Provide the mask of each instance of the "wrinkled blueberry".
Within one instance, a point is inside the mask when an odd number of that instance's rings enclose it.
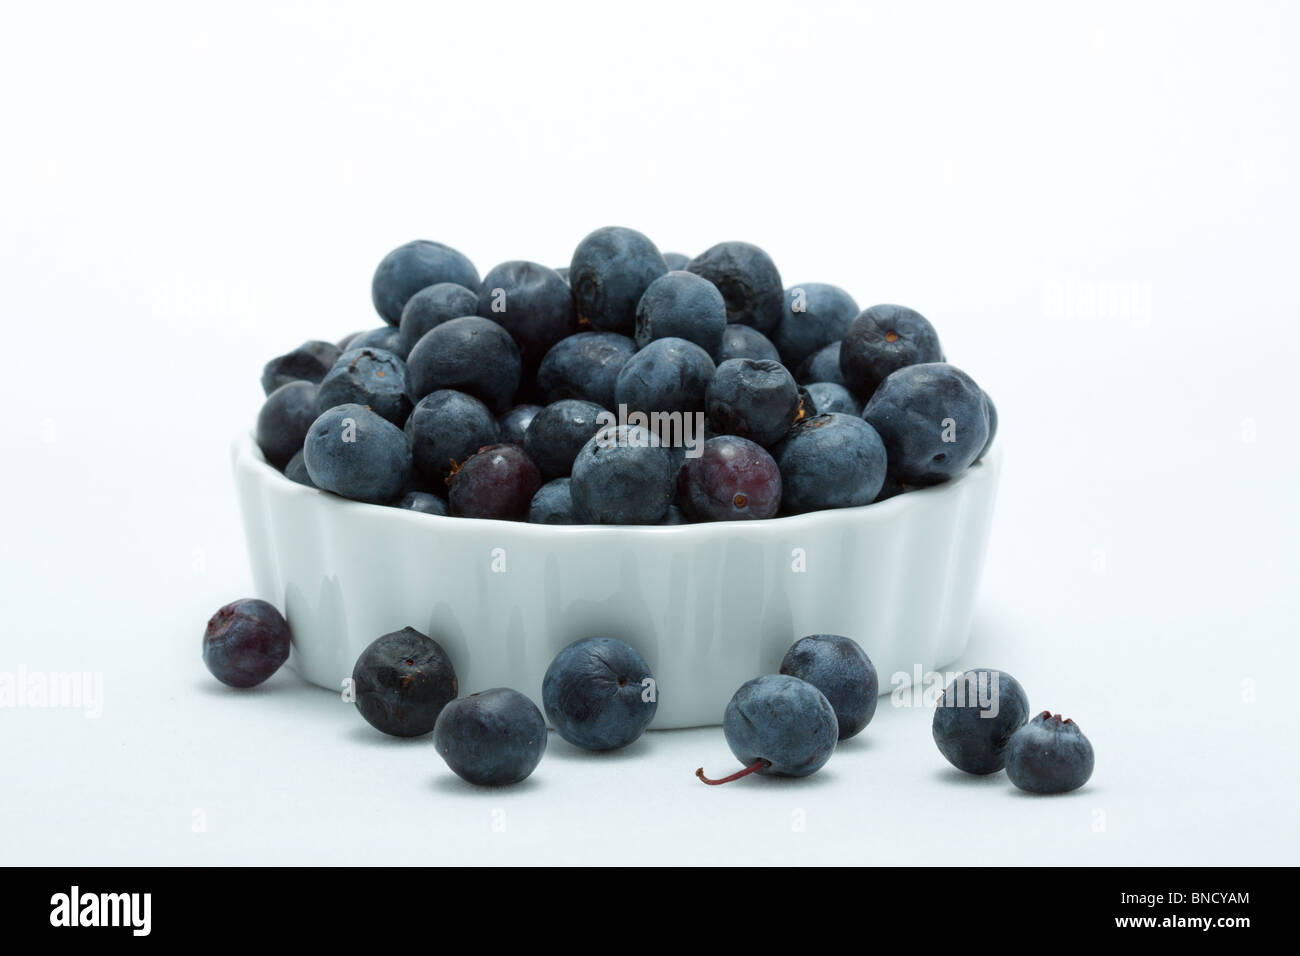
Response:
[[[600,429],[605,409],[594,403],[576,399],[565,399],[548,405],[532,419],[525,434],[523,447],[540,469],[543,481],[570,475],[574,459],[585,444]]]
[[[246,688],[258,685],[274,674],[289,656],[291,639],[290,627],[278,610],[267,602],[256,599],[242,599],[223,606],[212,617],[206,626],[202,648],[203,661],[213,675],[223,683],[233,687]]]
[[[613,638],[598,637],[575,641],[560,651],[549,665],[543,680],[543,708],[552,725],[566,741],[587,750],[608,750],[623,747],[638,739],[656,714],[658,695],[653,676],[641,655],[629,645]]]
[[[503,444],[490,445],[473,455],[450,477],[448,498],[451,514],[464,517],[510,520],[525,520],[533,497],[541,485],[541,477],[537,466],[522,449],[515,445]]]
[[[268,463],[282,471],[302,447],[307,433],[316,417],[316,398],[318,386],[308,381],[290,381],[275,390],[268,396],[259,412],[255,432],[256,441]]]
[[[787,366],[795,368],[813,353],[843,338],[859,311],[857,305],[848,293],[836,286],[823,283],[806,283],[784,290],[781,321],[773,340]]]
[[[576,330],[576,319],[571,292],[567,283],[554,270],[536,263],[524,261],[510,261],[494,267],[484,278],[478,290],[477,314],[500,324],[511,334],[519,348],[524,366],[535,367],[552,346]]]
[[[318,417],[309,430],[304,447],[304,459],[310,476],[316,487],[356,500],[380,503],[391,501],[403,492],[412,468],[412,454],[409,440],[402,430],[374,412],[360,405],[350,404],[331,408]]]
[[[717,287],[726,302],[728,321],[748,325],[770,337],[776,332],[782,320],[784,292],[780,274],[772,260],[761,248],[745,242],[730,241],[716,244],[687,263],[686,270],[706,278]]]
[[[497,688],[450,700],[439,715],[434,728],[435,747],[452,771],[470,783],[486,786],[502,786],[521,782],[535,770],[546,748],[547,736],[545,721],[540,711],[529,698],[512,689]]]
[[[457,696],[458,682],[451,661],[436,641],[410,627],[378,637],[363,651],[355,663],[352,676],[356,707],[368,723],[385,734],[403,737],[419,736],[431,732],[439,715],[448,703]]]
[[[783,481],[783,510],[793,513],[870,504],[879,492],[886,474],[886,451],[880,437],[871,426],[859,418],[838,414],[830,414],[804,419],[793,428],[784,442],[774,450]]]
[[[407,367],[412,399],[418,400],[438,389],[454,389],[475,395],[498,415],[511,407],[520,382],[522,369],[518,348],[508,332],[501,325],[478,316],[468,316],[449,320],[438,325],[422,336],[408,356]]]
[[[829,634],[819,634],[801,638],[787,652],[780,666],[780,672],[805,680],[822,692],[833,707],[839,728],[838,739],[845,740],[861,732],[869,723],[874,715],[878,700],[878,674],[868,656],[858,643],[844,636]]]
[[[636,307],[649,284],[667,272],[668,268],[654,243],[639,231],[620,227],[603,227],[586,236],[576,248],[570,265],[569,280],[577,315],[595,329],[631,335],[634,328]]]
[[[377,312],[389,325],[398,325],[404,307],[414,294],[429,286],[445,282],[454,283],[477,290],[479,283],[478,272],[469,259],[459,252],[443,244],[425,240],[415,240],[396,248],[384,257],[377,268],[372,281],[372,299]]]
[[[931,324],[919,313],[903,306],[883,304],[870,307],[856,317],[844,336],[840,352],[840,368],[845,384],[864,400],[869,399],[881,383],[893,372],[908,366],[942,361],[942,352],[937,334]]]
[[[544,357],[537,371],[537,386],[547,403],[569,398],[584,399],[613,410],[615,403],[615,388],[619,372],[638,349],[630,337],[610,332],[582,332],[559,341]]]
[[[677,461],[669,449],[659,445],[657,437],[644,427],[629,425],[615,425],[603,429],[590,439],[575,458],[570,486],[577,515],[586,523],[603,524],[657,524],[663,519],[673,498]]]
[[[696,520],[707,521],[762,519],[774,517],[779,510],[782,498],[782,486],[780,470],[771,455],[755,442],[733,435],[722,435],[707,440],[699,457],[686,459],[677,476],[677,499],[686,513]]]
[[[405,431],[411,442],[414,466],[420,475],[435,482],[444,482],[454,469],[483,447],[497,443],[500,438],[500,427],[489,409],[478,399],[465,393],[449,389],[440,389],[427,395],[418,402],[405,424]]]
[[[706,391],[706,409],[710,426],[718,433],[744,437],[764,446],[773,445],[787,434],[802,413],[799,388],[786,368],[778,362],[748,359],[732,359],[719,365]]]
[[[812,684],[793,676],[776,674],[763,676],[745,683],[733,696],[725,711],[723,726],[728,746],[745,768],[730,776],[715,780],[706,777],[701,767],[696,775],[708,784],[726,783],[752,773],[799,777],[813,774],[829,760],[837,744],[839,728],[835,712],[827,698]]]
[[[266,395],[288,382],[303,380],[319,384],[341,354],[341,349],[332,343],[321,341],[308,341],[292,351],[267,361],[260,380]]]
[[[341,356],[320,384],[316,399],[317,412],[322,413],[333,407],[350,404],[364,405],[399,427],[403,426],[412,409],[406,365],[397,355],[383,349],[370,347],[352,348]]]
[[[636,311],[635,336],[637,345],[642,348],[658,338],[674,337],[693,342],[711,354],[721,346],[723,333],[728,325],[725,300],[712,283],[690,272],[670,271],[652,282],[641,298]]]
[[[941,753],[956,767],[964,772],[983,775],[1001,770],[1005,764],[1005,752],[1012,735],[1025,724],[1029,711],[1028,699],[1021,685],[1010,674],[990,669],[973,669],[958,675],[946,688],[936,707],[932,724],[932,735]]]
[[[1007,776],[1017,788],[1034,794],[1054,794],[1072,791],[1084,785],[1093,773],[1095,759],[1092,744],[1073,721],[1044,711],[1014,733],[1007,746],[1005,755]]]

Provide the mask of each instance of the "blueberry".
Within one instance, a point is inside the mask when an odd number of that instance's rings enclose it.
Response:
[[[754,441],[732,435],[722,435],[707,440],[699,457],[686,460],[677,477],[678,500],[685,512],[695,519],[705,521],[762,519],[774,517],[779,509],[782,497],[782,486],[780,470],[771,455]]]
[[[404,307],[414,294],[429,286],[445,282],[455,283],[476,290],[480,282],[478,272],[468,258],[459,252],[440,243],[424,240],[415,240],[399,247],[386,255],[377,268],[372,281],[372,300],[377,311],[388,324],[398,325]]]
[[[802,420],[793,428],[784,442],[774,450],[783,481],[783,510],[790,513],[866,505],[874,500],[884,481],[886,473],[886,452],[880,437],[871,426],[859,418],[833,413]]]
[[[983,399],[986,416],[988,423],[988,436],[982,449],[976,457],[976,461],[981,460],[987,453],[991,447],[996,435],[998,422],[996,407],[992,399],[988,396],[987,392],[983,392]]]
[[[537,371],[537,386],[547,403],[567,398],[586,399],[611,410],[615,405],[615,388],[619,372],[638,349],[630,337],[610,332],[582,332],[559,341],[544,357]]]
[[[1007,776],[1018,789],[1037,794],[1052,794],[1068,792],[1083,786],[1091,776],[1094,768],[1094,752],[1091,743],[1072,720],[1043,711],[1013,734],[1005,750]]]
[[[443,499],[434,493],[423,491],[409,491],[397,502],[400,508],[420,513],[444,516],[448,515],[447,504]]]
[[[761,445],[770,446],[785,436],[802,413],[799,389],[790,373],[778,362],[748,359],[731,359],[719,365],[706,393],[706,408],[710,426],[718,433],[736,435],[750,439]]]
[[[591,402],[575,399],[566,399],[548,405],[533,418],[525,434],[523,447],[540,469],[543,481],[570,475],[574,459],[585,444],[600,428],[606,412],[602,407]]]
[[[584,523],[605,524],[657,524],[664,518],[673,497],[677,463],[669,449],[661,446],[657,437],[644,427],[633,425],[615,425],[603,429],[590,439],[577,455],[573,464],[571,488],[576,513]]]
[[[989,430],[983,394],[978,385],[960,369],[944,362],[908,366],[893,373],[881,384],[864,409],[862,417],[876,429],[887,448],[890,470],[904,484],[916,486],[932,485],[952,478],[974,462],[987,442]]]
[[[835,342],[813,353],[800,364],[796,372],[796,380],[801,384],[810,384],[818,382],[828,382],[848,387],[840,369],[841,342]]]
[[[578,317],[597,329],[630,335],[634,327],[636,307],[649,284],[669,270],[652,241],[640,232],[622,227],[603,227],[586,236],[576,248],[570,266],[569,280]]]
[[[554,479],[542,485],[535,494],[529,508],[527,520],[532,523],[559,525],[572,525],[581,523],[577,517],[574,507],[571,491],[571,479],[567,477]]]
[[[717,244],[691,260],[685,269],[711,281],[721,293],[726,303],[728,322],[747,324],[768,337],[775,333],[781,323],[784,297],[781,277],[774,263],[762,249],[745,242],[730,241]]]
[[[412,454],[409,440],[402,430],[374,412],[360,405],[348,404],[328,409],[316,419],[308,433],[304,447],[304,458],[310,477],[317,487],[356,500],[378,503],[388,502],[402,495],[412,468]]]
[[[303,380],[319,384],[341,354],[341,349],[332,343],[321,341],[308,341],[292,351],[267,361],[260,380],[266,395],[288,382]]]
[[[689,257],[681,253],[671,252],[665,252],[662,254],[666,265],[670,271],[684,271],[689,261]]]
[[[840,353],[840,367],[845,384],[864,400],[869,399],[881,383],[896,370],[917,364],[940,362],[943,355],[937,334],[927,319],[915,310],[895,305],[875,305],[865,310],[855,318],[844,337]]]
[[[670,337],[655,340],[635,354],[620,370],[615,389],[615,402],[631,411],[691,414],[704,411],[706,390],[715,373],[714,363],[706,351],[695,344],[679,338]]]
[[[274,390],[267,398],[259,412],[255,433],[257,443],[268,463],[282,471],[301,448],[312,423],[316,417],[316,398],[318,386],[302,380],[288,382]]]
[[[489,409],[479,400],[463,392],[441,388],[422,398],[406,421],[405,431],[411,442],[414,466],[418,473],[430,481],[443,482],[454,469],[483,447],[497,443],[500,438],[500,427]]]
[[[463,517],[509,520],[525,520],[533,497],[541,485],[541,477],[537,466],[520,447],[509,444],[497,444],[486,447],[472,456],[450,477],[448,497],[451,513]]]
[[[434,740],[437,751],[456,774],[473,785],[500,786],[517,783],[528,777],[538,765],[546,748],[547,738],[545,720],[535,704],[527,697],[511,689],[495,688],[452,700],[442,709],[434,728]]]
[[[426,332],[448,320],[477,314],[478,296],[476,291],[455,283],[443,282],[423,288],[410,297],[402,311],[400,322],[400,337],[405,353],[409,355],[410,351]]]
[[[690,522],[683,511],[675,505],[670,505],[669,509],[659,524],[665,526],[672,526],[689,524]]]
[[[518,404],[499,418],[500,441],[518,445],[522,447],[526,431],[532,420],[545,406],[536,404]]]
[[[367,333],[366,330],[352,332],[338,340],[336,347],[339,354],[348,349],[352,341]]]
[[[636,311],[635,336],[637,345],[643,348],[654,340],[667,337],[677,337],[693,342],[712,354],[721,346],[723,334],[728,325],[725,300],[712,283],[690,272],[670,271],[652,282],[641,298]]]
[[[370,644],[357,659],[352,676],[356,707],[368,723],[385,734],[403,737],[419,736],[431,732],[440,713],[457,696],[458,682],[451,661],[436,641],[409,626],[399,631],[385,634]]]
[[[223,683],[233,687],[246,688],[258,685],[274,674],[289,656],[291,639],[290,627],[278,610],[267,602],[256,599],[242,599],[221,607],[207,624],[203,640],[202,657],[210,672]]]
[[[766,336],[749,326],[738,324],[729,324],[723,334],[722,343],[713,354],[716,363],[720,364],[725,361],[736,358],[748,358],[760,360],[780,361],[780,355],[777,349]]]
[[[1002,769],[1005,763],[1005,752],[1012,735],[1025,724],[1029,711],[1028,700],[1020,684],[1007,673],[988,669],[975,669],[959,674],[946,688],[936,708],[932,725],[932,734],[941,753],[958,769],[973,774],[990,774]]]
[[[806,388],[817,414],[839,413],[857,417],[861,415],[862,405],[848,388],[832,382],[815,382],[807,385]]]
[[[729,702],[724,715],[723,727],[728,746],[745,769],[718,780],[706,778],[701,767],[695,774],[706,783],[722,784],[753,773],[800,777],[814,773],[829,760],[836,746],[839,730],[835,711],[825,696],[812,684],[793,676],[777,674],[759,677],[742,685]]]
[[[802,638],[788,650],[780,666],[780,673],[797,677],[810,683],[823,693],[834,709],[838,725],[838,740],[845,740],[858,734],[869,724],[876,710],[878,698],[878,677],[874,665],[858,643],[844,636],[829,634],[818,634]]]
[[[562,738],[578,747],[590,750],[608,750],[623,747],[638,739],[656,714],[657,690],[651,673],[643,658],[630,646],[613,638],[597,637],[575,641],[560,651],[550,664],[544,676],[542,694],[545,714]]]
[[[381,348],[361,347],[352,349],[342,354],[320,385],[316,400],[317,413],[322,413],[336,406],[350,404],[364,405],[399,427],[403,426],[412,409],[406,365],[398,356]]]
[[[285,476],[295,482],[312,488],[316,487],[306,469],[304,453],[300,448],[289,461],[284,470]]]
[[[814,352],[843,339],[859,310],[851,296],[837,286],[821,283],[807,283],[784,290],[781,322],[773,338],[785,364],[794,369]]]
[[[556,267],[555,272],[564,280],[567,286],[569,279],[569,266],[563,266],[561,267]]]
[[[524,366],[535,367],[551,347],[576,330],[576,319],[571,292],[567,283],[552,269],[532,262],[512,261],[494,267],[484,278],[478,290],[477,314],[501,324],[511,335],[519,347]]]
[[[362,332],[351,338],[348,346],[348,350],[366,347],[381,349],[387,351],[404,360],[409,351],[409,346],[403,342],[398,327],[385,326]]]
[[[448,320],[438,325],[422,336],[409,355],[407,365],[413,399],[417,400],[438,389],[455,389],[475,395],[498,415],[511,407],[521,379],[521,364],[518,348],[508,332],[499,324],[476,315]]]

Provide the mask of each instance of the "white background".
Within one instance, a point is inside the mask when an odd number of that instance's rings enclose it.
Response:
[[[1022,5],[475,4],[9,6],[0,33],[0,313],[4,321],[0,669],[102,673],[103,716],[29,707],[0,709],[0,863],[439,862],[1291,863],[1297,850],[1295,733],[1300,510],[1296,505],[1300,67],[1296,8],[1282,3]],[[983,592],[965,665],[999,666],[1020,678],[1034,706],[1072,715],[1096,745],[1097,771],[1086,789],[1054,800],[1023,797],[1002,776],[963,778],[933,748],[927,710],[882,706],[874,723],[811,779],[701,787],[691,771],[734,764],[718,729],[649,734],[624,754],[587,756],[554,737],[537,773],[513,791],[478,792],[452,777],[427,741],[383,740],[336,698],[284,672],[255,692],[231,692],[210,679],[198,657],[206,617],[251,587],[229,468],[228,444],[257,414],[261,363],[303,341],[375,326],[368,280],[384,251],[415,236],[452,243],[485,270],[511,257],[564,265],[581,236],[606,223],[636,226],[666,249],[694,253],[722,239],[747,238],[770,251],[788,282],[835,281],[859,301],[908,303],[935,321],[950,357],[997,399],[1006,465]]]

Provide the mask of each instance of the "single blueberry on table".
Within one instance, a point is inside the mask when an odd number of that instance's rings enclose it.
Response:
[[[529,523],[560,525],[572,525],[581,523],[576,516],[571,491],[571,479],[567,477],[554,479],[542,485],[535,494],[530,505],[527,519]]]
[[[615,391],[615,404],[626,406],[629,411],[693,414],[704,411],[706,391],[715,373],[714,363],[706,351],[695,344],[679,338],[670,337],[655,340],[635,354],[623,367],[618,376]]]
[[[819,634],[801,638],[787,651],[778,672],[803,679],[823,693],[834,709],[839,727],[838,740],[845,740],[857,735],[868,725],[874,715],[878,700],[878,674],[868,656],[857,642],[841,635]]]
[[[439,283],[448,282],[475,289],[480,285],[478,272],[469,259],[459,252],[443,244],[425,240],[414,240],[393,250],[383,258],[377,268],[372,281],[372,300],[377,312],[389,325],[398,325],[403,309],[411,297],[420,290]]]
[[[472,455],[450,478],[448,496],[451,514],[464,517],[523,521],[527,516],[530,504],[541,484],[541,476],[536,464],[519,446],[504,443],[489,446]]]
[[[658,697],[653,677],[645,661],[637,651],[622,641],[605,636],[575,641],[560,651],[548,667],[543,680],[543,707],[546,715],[561,737],[578,747],[598,751],[624,747],[638,739],[656,714]]]
[[[332,343],[321,341],[308,341],[292,351],[268,361],[264,367],[261,379],[262,388],[267,395],[288,382],[303,380],[319,384],[341,354],[342,350]]]
[[[988,423],[988,436],[982,449],[976,457],[976,461],[981,460],[988,452],[992,445],[996,435],[998,422],[996,406],[991,398],[984,391],[983,396],[985,410]]]
[[[692,273],[681,271],[671,271],[652,281],[641,298],[636,311],[635,336],[637,345],[642,348],[658,338],[674,337],[693,342],[712,354],[721,346],[723,335],[728,325],[725,300],[712,283]]]
[[[781,471],[783,486],[783,511],[796,514],[819,510],[867,505],[875,499],[883,484],[887,468],[886,449],[875,429],[860,418],[834,413],[805,419],[796,424],[787,437],[773,452]]]
[[[284,469],[285,477],[295,482],[311,488],[316,488],[306,468],[304,454],[301,448],[290,460]]]
[[[694,258],[687,264],[686,270],[707,279],[716,286],[724,298],[729,322],[748,325],[771,337],[781,324],[784,296],[783,284],[779,272],[770,257],[759,247],[743,242],[730,241],[717,244]]]
[[[431,732],[439,715],[448,703],[457,696],[458,684],[452,663],[441,646],[434,640],[410,627],[378,637],[363,651],[355,663],[352,675],[356,707],[367,722],[385,734],[403,737],[419,736]]]
[[[547,736],[545,721],[540,711],[529,698],[512,689],[495,688],[451,700],[439,715],[434,728],[435,747],[452,771],[473,785],[500,786],[515,784],[527,778],[536,768],[546,748]]]
[[[735,435],[749,439],[763,446],[771,446],[783,438],[806,410],[802,408],[798,385],[785,367],[777,362],[748,359],[731,359],[718,366],[706,392],[706,409],[710,426],[718,433]]]
[[[406,365],[398,356],[387,350],[371,347],[358,347],[343,353],[321,383],[316,398],[316,409],[318,414],[340,405],[354,404],[366,406],[399,427],[403,426],[412,409]]]
[[[636,343],[629,337],[611,332],[588,331],[576,334],[561,340],[546,354],[537,370],[536,381],[542,396],[547,403],[569,398],[586,399],[611,410],[615,405],[615,387],[620,370],[637,351]]]
[[[525,434],[532,420],[545,406],[538,404],[520,404],[512,408],[499,418],[500,441],[523,446]]]
[[[210,672],[223,683],[235,688],[248,688],[264,682],[287,660],[290,651],[291,637],[289,626],[278,610],[267,602],[256,599],[242,599],[223,606],[209,620],[203,637],[202,658]]]
[[[399,358],[404,360],[409,351],[409,346],[403,342],[398,327],[385,326],[360,333],[351,339],[348,346],[348,350],[366,347],[381,349],[390,352]]]
[[[840,368],[845,384],[865,401],[871,397],[881,383],[891,374],[899,369],[917,364],[942,362],[943,355],[937,334],[928,320],[918,312],[902,306],[883,304],[869,307],[855,318],[844,336],[840,351]]]
[[[511,407],[521,379],[522,369],[518,348],[508,332],[496,322],[477,316],[466,316],[443,322],[425,333],[411,351],[406,364],[413,399],[417,401],[432,392],[441,389],[454,389],[476,396],[498,415]]]
[[[973,463],[987,443],[989,427],[985,402],[981,388],[965,373],[948,363],[929,363],[908,366],[893,373],[880,385],[865,406],[862,416],[879,434],[887,450],[890,470],[902,483],[918,487],[932,485],[951,479]]]
[[[525,434],[523,447],[540,469],[543,481],[570,475],[575,457],[587,442],[605,423],[601,419],[607,415],[604,408],[592,402],[575,399],[564,399],[548,405],[532,419]]]
[[[782,486],[780,470],[771,455],[755,442],[733,435],[722,435],[707,440],[699,457],[686,459],[677,476],[677,499],[685,513],[700,521],[763,519],[774,517],[779,510],[782,498]]]
[[[595,329],[631,335],[634,329],[636,308],[647,287],[669,270],[662,256],[651,240],[640,232],[622,227],[603,227],[586,236],[579,244],[570,263],[569,282],[577,315]]]
[[[814,406],[815,414],[839,413],[859,417],[863,409],[862,405],[848,388],[832,382],[816,382],[807,384],[806,388]]]
[[[478,307],[478,292],[449,281],[422,288],[408,300],[401,314],[399,335],[404,351],[407,355],[423,335],[433,328],[451,319],[475,315]]]
[[[721,364],[729,359],[746,358],[759,360],[780,361],[780,355],[776,347],[766,336],[749,326],[731,323],[724,331],[721,344],[713,355],[716,364]]]
[[[848,293],[836,286],[823,283],[806,283],[784,290],[782,319],[773,340],[787,366],[795,368],[814,352],[843,339],[859,310],[854,300]]]
[[[409,491],[397,502],[400,508],[420,513],[444,516],[448,514],[447,504],[442,498],[433,493],[425,491]]]
[[[434,482],[444,482],[454,469],[483,447],[497,443],[500,439],[500,426],[486,405],[478,399],[465,393],[449,389],[440,389],[427,395],[418,402],[405,423],[405,431],[411,442],[414,467],[421,476]]]
[[[665,252],[662,254],[665,263],[670,271],[684,271],[691,258],[681,253],[673,252]]]
[[[742,685],[729,702],[724,715],[723,727],[728,746],[745,769],[720,779],[709,779],[701,767],[695,773],[703,782],[714,785],[730,782],[752,773],[797,777],[807,776],[819,770],[830,758],[837,744],[839,727],[834,709],[825,696],[812,684],[793,676],[777,674],[759,677]]]
[[[973,669],[958,675],[946,688],[936,707],[932,725],[932,735],[941,753],[957,768],[968,773],[983,775],[996,772],[1004,767],[1006,748],[1013,734],[1025,724],[1029,711],[1028,698],[1018,681],[1004,672],[988,669]]]
[[[848,387],[840,369],[841,342],[834,342],[813,353],[798,367],[795,378],[801,384],[807,385],[818,382],[828,382]]]
[[[350,404],[331,408],[319,416],[311,426],[304,445],[304,459],[309,474],[316,487],[356,500],[378,503],[393,501],[403,493],[412,469],[412,454],[409,440],[403,430],[362,405]]]
[[[1092,744],[1073,721],[1044,711],[1014,733],[1006,749],[1006,769],[1008,777],[1017,788],[1034,794],[1054,794],[1072,791],[1084,785],[1093,773],[1095,759]]]
[[[613,425],[603,429],[590,439],[575,458],[570,486],[576,513],[583,523],[602,524],[658,524],[665,517],[674,494],[678,463],[671,450],[660,445],[658,437],[645,428],[637,425]]]
[[[510,261],[497,266],[488,272],[478,289],[477,314],[500,324],[511,334],[519,348],[524,365],[531,368],[537,365],[553,345],[577,330],[573,300],[569,286],[554,270],[536,263],[524,261]]]
[[[301,450],[307,433],[316,417],[316,397],[318,386],[309,381],[290,381],[275,390],[267,397],[258,415],[255,433],[257,443],[267,461],[275,468],[283,470],[296,453]]]

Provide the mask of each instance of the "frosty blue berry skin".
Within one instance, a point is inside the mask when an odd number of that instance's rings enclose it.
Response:
[[[694,343],[675,337],[656,339],[632,356],[620,371],[615,388],[616,405],[625,405],[629,411],[694,413],[704,411],[706,391],[715,374],[714,363],[706,351]]]
[[[375,309],[389,325],[399,325],[403,309],[411,297],[422,289],[439,283],[448,282],[475,289],[479,286],[479,275],[472,262],[460,252],[441,243],[424,240],[414,240],[394,249],[381,260],[372,278],[372,299]]]
[[[970,774],[985,775],[996,772],[1005,766],[1007,747],[1012,737],[1026,722],[1029,711],[1028,699],[1019,682],[1005,672],[989,669],[973,669],[958,675],[946,688],[936,707],[932,723],[932,735],[941,753],[957,768]]]
[[[478,292],[455,283],[443,282],[421,289],[408,300],[401,313],[400,326],[400,342],[406,356],[424,334],[434,327],[452,319],[476,314],[478,303]]]
[[[863,409],[862,405],[849,389],[832,382],[815,382],[805,386],[814,406],[814,414],[839,413],[859,417]]]
[[[264,393],[268,395],[276,389],[289,382],[303,380],[318,384],[342,354],[342,349],[333,343],[313,340],[305,343],[292,351],[269,360],[264,367],[261,379]]]
[[[543,707],[550,722],[565,740],[584,749],[599,751],[621,748],[635,741],[652,721],[657,710],[658,692],[650,669],[637,650],[621,641],[606,636],[574,641],[559,652],[547,669],[542,686]]]
[[[724,332],[728,324],[725,301],[715,286],[707,280],[686,271],[671,271],[651,282],[641,299],[636,310],[635,336],[637,345],[643,348],[656,338],[677,337],[693,342],[711,354],[720,347]]]
[[[399,427],[403,426],[412,408],[406,366],[400,357],[385,349],[363,346],[354,347],[343,353],[321,382],[317,392],[316,407],[318,414],[336,406],[348,404],[364,405]]]
[[[658,524],[665,518],[674,495],[676,476],[679,464],[671,449],[659,445],[657,437],[641,426],[621,425],[603,428],[584,445],[575,458],[570,487],[577,515],[584,524]]]
[[[574,399],[566,399],[548,405],[532,419],[524,437],[524,449],[539,467],[544,481],[570,475],[575,457],[587,441],[600,429],[605,410],[595,403]]]
[[[489,271],[478,288],[477,314],[500,324],[509,332],[518,346],[524,366],[534,369],[552,346],[577,330],[573,301],[568,283],[554,270],[533,262],[517,260],[500,264]]]
[[[542,485],[535,494],[530,504],[527,519],[528,523],[560,525],[572,525],[581,523],[577,517],[573,502],[571,490],[571,478],[561,476]]]
[[[782,511],[797,514],[818,510],[866,505],[874,501],[885,480],[887,463],[885,446],[872,426],[859,418],[834,413],[801,420],[791,429],[787,438],[772,451],[781,471],[783,487]]]
[[[890,374],[906,366],[943,361],[943,352],[935,329],[926,318],[914,310],[899,305],[883,304],[870,307],[855,317],[843,338],[840,350],[840,369],[845,383],[864,401],[869,399],[878,387]]]
[[[456,774],[469,783],[482,786],[504,786],[516,784],[527,778],[539,764],[547,745],[546,724],[541,712],[529,698],[512,689],[495,688],[452,700],[441,710],[434,727],[434,740],[437,751]]]
[[[404,360],[409,351],[409,347],[402,341],[399,328],[386,325],[381,327],[360,333],[352,337],[348,343],[347,350],[366,347],[381,349],[389,352]]]
[[[733,323],[728,325],[723,334],[721,344],[713,354],[715,364],[719,365],[730,359],[739,358],[774,361],[780,361],[780,354],[770,340],[760,332],[746,325]]]
[[[808,356],[832,343],[842,340],[860,310],[850,295],[839,287],[824,283],[804,283],[785,290],[781,320],[773,340],[785,364],[792,369],[797,368]]]
[[[603,227],[586,236],[576,248],[570,264],[568,280],[578,318],[594,329],[630,335],[634,332],[636,308],[649,285],[669,270],[658,249],[650,239],[638,231],[622,227]]]
[[[308,381],[290,381],[269,394],[259,413],[255,431],[255,439],[267,462],[279,469],[285,469],[288,463],[302,447],[307,433],[316,417],[316,399],[318,386]]]
[[[352,675],[356,709],[370,725],[387,735],[403,737],[420,736],[431,732],[441,711],[458,693],[457,677],[449,657],[436,641],[410,627],[383,635],[367,646],[356,661]]]
[[[713,785],[730,782],[752,773],[794,777],[807,776],[819,770],[831,757],[837,744],[839,727],[834,709],[825,696],[811,684],[794,676],[777,674],[759,677],[744,684],[733,696],[724,713],[723,729],[728,745],[745,769],[722,779],[709,779],[700,768],[696,774],[703,782]]]
[[[765,447],[770,447],[786,436],[790,429],[806,410],[802,408],[799,388],[786,368],[777,362],[748,359],[732,359],[719,365],[706,390],[706,408],[709,426],[717,433],[734,435],[749,439]]]
[[[537,371],[536,382],[542,396],[548,403],[570,398],[585,399],[612,410],[615,405],[615,389],[619,371],[637,351],[637,344],[627,336],[611,332],[588,331],[578,333],[560,341],[548,351]]]
[[[796,381],[805,385],[817,382],[829,382],[848,387],[840,369],[841,342],[835,342],[811,354],[799,366],[795,373]]]
[[[831,704],[837,717],[840,741],[859,734],[870,722],[876,710],[878,699],[878,676],[870,658],[856,641],[842,635],[818,634],[802,638],[788,650],[778,672],[800,678],[810,683],[823,693]]]
[[[1083,786],[1091,777],[1095,763],[1094,750],[1089,740],[1072,720],[1044,711],[1018,730],[1007,745],[1005,757],[1008,778],[1018,789],[1037,794],[1055,794],[1073,791]]]
[[[334,407],[320,415],[311,426],[304,444],[304,459],[309,476],[316,487],[356,500],[384,504],[397,499],[404,491],[412,470],[412,455],[410,441],[402,430],[374,412],[360,405],[353,404]]]
[[[202,658],[211,673],[224,684],[241,689],[256,686],[274,674],[289,656],[291,641],[290,629],[284,618],[275,607],[259,599],[242,599],[223,606],[209,620],[203,637]]]
[[[501,428],[486,405],[474,397],[459,391],[447,389],[434,391],[420,400],[406,421],[404,430],[411,442],[415,470],[427,480],[443,484],[454,469],[483,447],[497,443],[500,439]]]
[[[776,333],[782,318],[784,291],[780,274],[774,262],[761,248],[746,242],[729,241],[717,244],[694,258],[686,265],[686,270],[709,280],[721,293],[726,303],[728,322],[748,325],[769,337]]]
[[[515,404],[514,397],[521,381],[522,366],[518,347],[508,332],[496,322],[477,316],[467,316],[449,320],[436,326],[422,336],[410,353],[406,362],[411,398],[416,401],[438,389],[452,389],[465,392],[481,400],[496,414],[502,414]]]

